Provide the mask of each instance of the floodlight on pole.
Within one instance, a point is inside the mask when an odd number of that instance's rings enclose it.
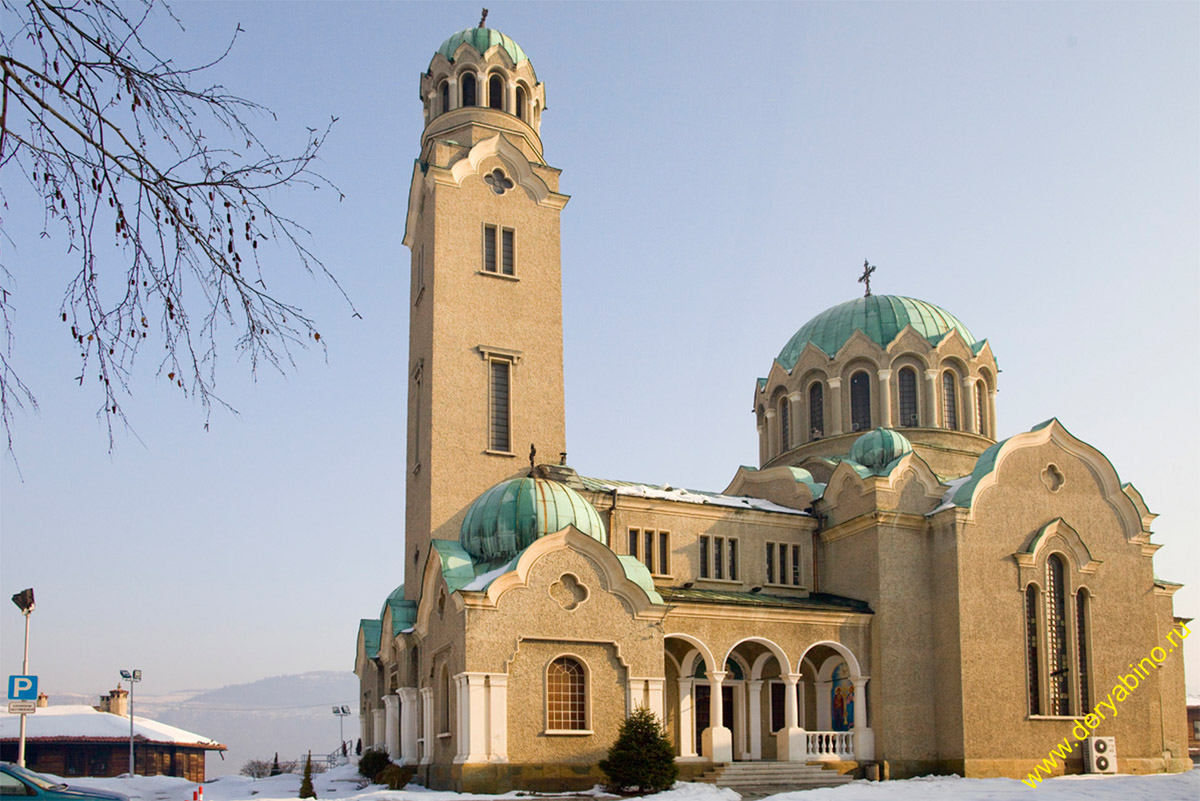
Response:
[[[342,705],[336,705],[332,707],[332,713],[339,718],[339,734],[340,738],[339,751],[344,747],[345,740],[344,735],[344,721],[345,717],[351,714],[348,706]]]
[[[35,607],[33,588],[28,588],[12,596],[13,603],[18,607],[25,618],[25,634],[22,675],[29,676],[29,644],[30,616]],[[22,712],[20,715],[17,765],[25,768],[26,724],[26,713]]]
[[[136,775],[135,767],[134,740],[134,720],[133,687],[134,683],[141,680],[143,671],[139,670],[119,670],[122,679],[129,682],[129,697],[128,701],[130,725],[129,750],[129,773],[130,777]]]

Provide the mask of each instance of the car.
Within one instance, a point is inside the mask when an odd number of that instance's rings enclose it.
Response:
[[[57,779],[42,775],[8,762],[0,762],[0,797],[6,800],[17,797],[34,798],[40,801],[129,801],[129,797],[123,794],[90,789],[83,787],[71,787]]]

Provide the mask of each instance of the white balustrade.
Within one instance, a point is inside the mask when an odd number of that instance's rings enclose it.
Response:
[[[821,761],[851,761],[855,760],[854,745],[854,733],[850,731],[809,731],[806,739],[807,759]]]

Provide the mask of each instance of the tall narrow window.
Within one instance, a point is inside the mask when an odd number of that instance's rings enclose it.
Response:
[[[554,731],[583,731],[587,729],[586,677],[582,665],[577,661],[569,657],[559,657],[551,662],[547,670],[547,729]]]
[[[1059,555],[1051,554],[1047,561],[1047,629],[1046,638],[1047,658],[1048,704],[1050,715],[1065,716],[1070,715],[1070,699],[1069,686],[1071,682],[1068,652],[1066,609],[1063,562]]]
[[[476,80],[473,74],[469,73],[463,73],[461,80],[462,106],[467,107],[472,107],[476,105]]]
[[[718,536],[714,541],[714,567],[713,576],[717,579],[724,579],[724,539]]]
[[[800,550],[799,546],[793,546],[791,554],[792,558],[791,565],[792,569],[791,582],[793,586],[800,586],[801,582],[800,569]]]
[[[1030,715],[1040,715],[1039,666],[1037,622],[1037,598],[1038,594],[1036,586],[1031,584],[1026,587],[1025,608],[1026,650],[1026,658],[1028,678],[1028,696]]]
[[[447,668],[444,665],[441,670],[440,680],[438,683],[438,690],[441,697],[438,700],[438,733],[450,733],[450,705],[451,683]]]
[[[699,538],[700,557],[699,574],[701,578],[709,578],[709,561],[710,537],[701,535]]]
[[[488,106],[492,109],[499,110],[503,110],[504,92],[504,80],[498,75],[492,75],[489,80],[488,85]]]
[[[809,417],[810,437],[814,440],[822,437],[824,428],[823,415],[823,387],[821,383],[814,383],[809,390]]]
[[[947,370],[943,375],[942,383],[943,389],[944,422],[945,428],[958,430],[955,374]]]
[[[900,425],[904,427],[914,427],[919,425],[917,385],[917,375],[914,369],[906,367],[899,370],[898,384]]]
[[[640,531],[637,529],[629,529],[628,546],[628,555],[638,558],[639,547]]]
[[[655,552],[654,539],[655,541],[655,532],[647,529],[644,533],[644,547],[643,562],[652,574],[656,572],[654,560]]]
[[[789,399],[785,396],[779,399],[778,408],[778,413],[780,421],[780,449],[782,453],[790,449],[790,422]]]
[[[1076,593],[1076,617],[1080,699],[1080,714],[1086,713],[1090,707],[1089,666],[1088,662],[1087,633],[1087,595],[1085,590],[1081,589]]]
[[[497,227],[493,225],[484,225],[483,267],[484,271],[493,273],[497,272]]]
[[[522,119],[525,119],[525,90],[520,85],[516,89],[516,104],[515,115]]]
[[[450,109],[450,102],[449,85],[448,81],[443,81],[440,86],[441,113],[447,113]]]
[[[422,375],[419,368],[414,378],[414,420],[412,426],[413,453],[412,457],[414,470],[420,467],[421,444],[420,440],[422,400],[421,396],[422,382]]]
[[[489,450],[507,453],[511,451],[510,423],[511,419],[510,396],[511,362],[494,358],[489,362],[490,372],[490,409],[489,420],[490,424],[489,443]]]
[[[978,433],[984,436],[989,436],[989,430],[986,411],[988,396],[986,381],[978,380],[975,384],[976,417],[977,423]]]
[[[661,531],[658,534],[659,541],[658,568],[660,574],[666,575],[670,575],[670,568],[669,555],[670,551],[669,540],[669,532]]]
[[[851,377],[850,393],[851,397],[851,422],[853,431],[865,431],[871,429],[870,390],[870,381],[868,373],[859,371]]]
[[[504,275],[514,275],[515,271],[515,233],[513,229],[505,228],[502,232],[501,271]]]
[[[766,582],[769,584],[775,584],[775,547],[774,543],[766,543]]]
[[[728,561],[728,579],[732,580],[736,580],[738,576],[738,553],[737,540],[733,539],[727,539]]]

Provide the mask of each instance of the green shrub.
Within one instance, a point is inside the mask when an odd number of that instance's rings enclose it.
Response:
[[[659,719],[648,709],[640,708],[622,722],[617,740],[609,750],[607,757],[599,763],[599,767],[610,779],[605,788],[613,792],[625,792],[631,790],[643,793],[667,790],[672,786],[678,775],[678,768],[675,762],[673,746],[667,738]]]
[[[316,799],[317,797],[313,784],[312,777],[313,770],[312,768],[311,751],[307,755],[299,796],[302,799]]]
[[[363,753],[360,758],[358,768],[361,775],[365,778],[373,782],[378,774],[391,763],[391,762],[386,752],[373,749],[369,749]]]
[[[389,790],[402,790],[412,779],[414,775],[413,767],[401,766],[395,763],[390,763],[378,773],[375,779],[375,783],[386,785]]]

